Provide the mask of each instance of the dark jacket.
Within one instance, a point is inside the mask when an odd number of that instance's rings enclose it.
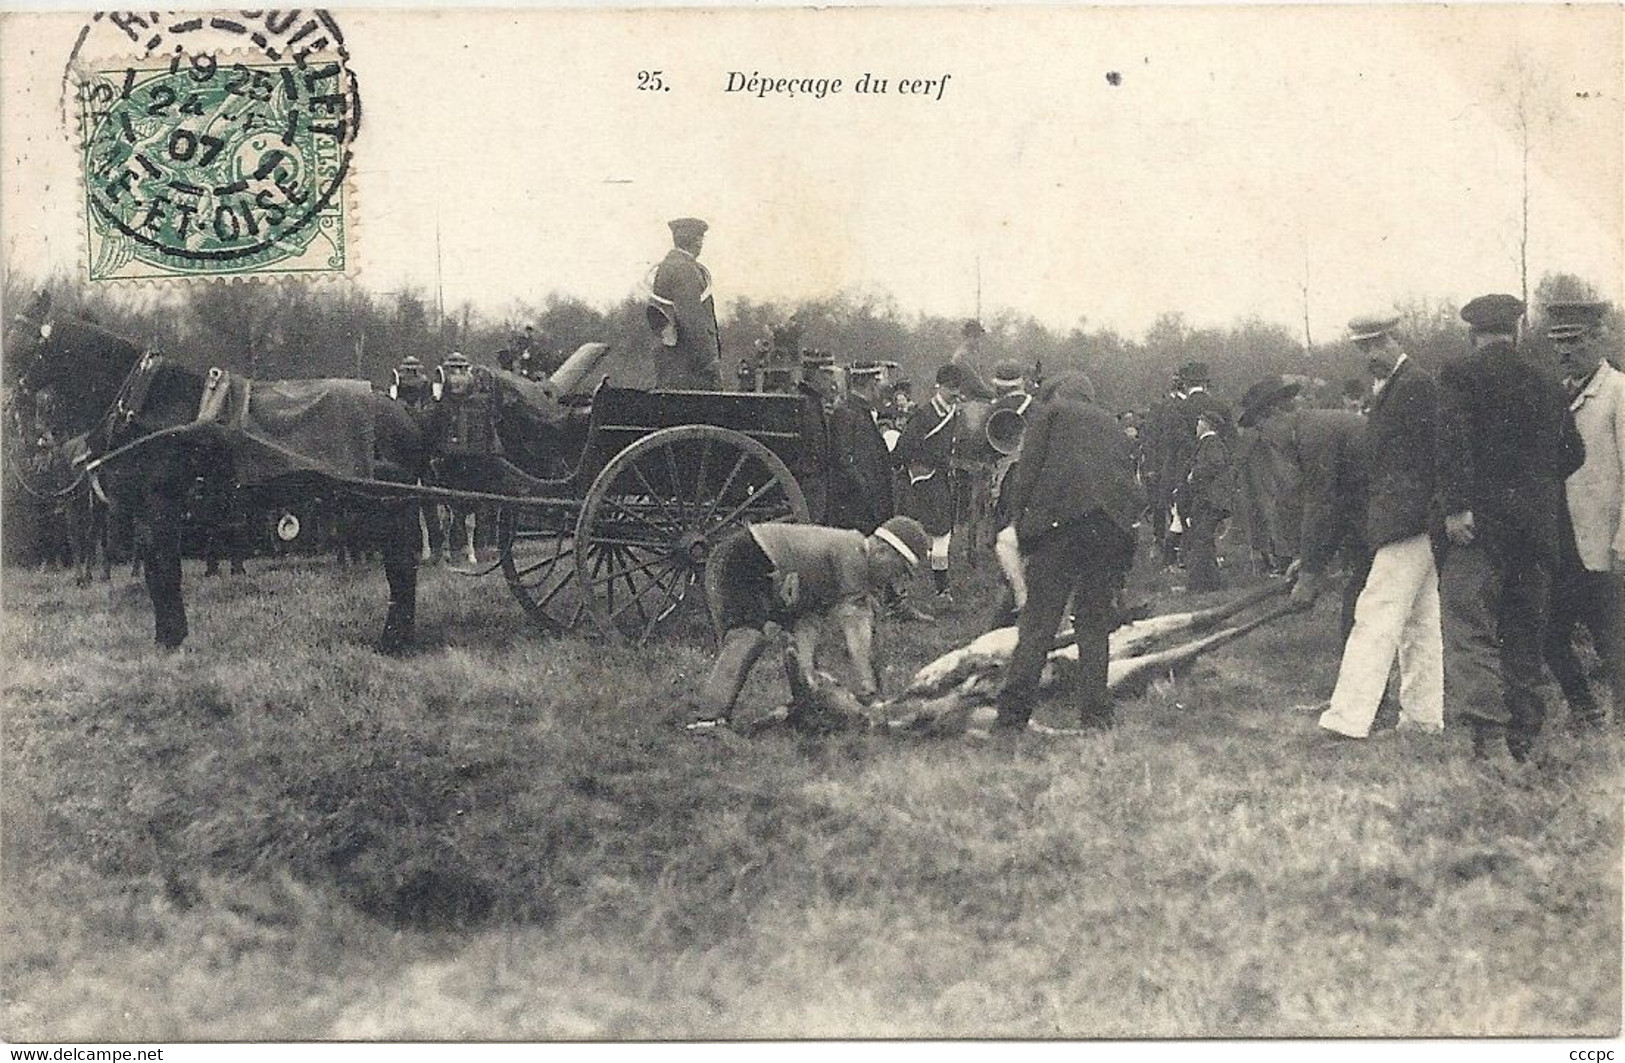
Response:
[[[901,431],[892,457],[907,473],[908,487],[900,508],[903,513],[918,520],[929,534],[937,536],[950,532],[953,528],[954,514],[951,461],[958,408],[951,408],[945,415],[933,401],[920,404],[913,410]]]
[[[869,534],[880,524],[895,514],[892,486],[891,457],[877,424],[875,407],[861,396],[854,393],[837,405],[829,417],[830,453],[834,466],[829,485],[826,523],[835,527],[849,528]]]
[[[1235,476],[1226,440],[1222,434],[1213,432],[1196,441],[1185,486],[1179,490],[1176,499],[1182,514],[1188,519],[1201,515],[1210,520],[1216,520],[1233,513],[1236,491]]]
[[[653,273],[649,303],[649,320],[656,333],[653,347],[657,388],[666,389],[720,390],[720,336],[716,318],[709,270],[691,254],[674,246]],[[670,322],[672,332],[654,326]]]
[[[1584,463],[1584,449],[1560,385],[1519,356],[1514,345],[1506,341],[1445,364],[1440,373],[1439,461],[1436,491],[1438,512],[1443,516],[1471,510],[1479,537],[1518,540],[1530,547],[1548,564],[1555,564],[1559,553],[1559,514],[1565,478]]]
[[[1371,403],[1365,442],[1368,499],[1366,509],[1365,540],[1371,550],[1436,529],[1443,516],[1434,510],[1440,462],[1453,460],[1438,448],[1440,387],[1431,375],[1407,359],[1395,369]]]
[[[1301,514],[1298,536],[1299,556],[1306,572],[1323,573],[1340,548],[1349,543],[1364,546],[1366,529],[1367,473],[1365,444],[1367,421],[1357,413],[1340,410],[1305,409],[1291,414],[1286,426],[1282,448],[1297,479],[1296,491]]]
[[[1088,398],[1086,378],[1074,375],[1056,381],[1053,396],[1027,410],[1028,423],[1008,490],[1012,520],[1024,549],[1052,531],[1099,511],[1127,533],[1145,504],[1134,477],[1131,444],[1113,415]]]

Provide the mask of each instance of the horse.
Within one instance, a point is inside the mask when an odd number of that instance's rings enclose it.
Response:
[[[183,430],[197,421],[207,382],[201,373],[167,359],[150,356],[139,344],[88,322],[66,319],[21,322],[30,329],[7,347],[17,376],[10,402],[48,417],[58,439],[86,432],[95,481],[116,507],[127,506],[135,518],[146,584],[153,610],[155,643],[166,650],[178,649],[189,634],[181,578],[181,530],[188,497],[198,477],[224,491],[231,490],[234,442],[228,432]],[[414,635],[418,570],[417,500],[401,495],[362,491],[374,529],[379,530],[389,598],[378,650],[396,655],[410,649]],[[375,391],[366,409],[371,418],[375,480],[406,485],[416,484],[427,466],[426,436],[416,417]],[[337,489],[358,487],[328,478]],[[96,460],[111,455],[98,469]]]

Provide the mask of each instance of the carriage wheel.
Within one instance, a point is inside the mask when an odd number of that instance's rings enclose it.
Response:
[[[504,507],[498,513],[501,566],[510,590],[519,601],[529,617],[549,631],[556,633],[573,628],[586,613],[586,603],[579,593],[576,579],[574,511]]]
[[[748,522],[779,520],[806,521],[809,513],[801,489],[785,464],[763,443],[735,431],[705,424],[662,429],[632,444],[609,461],[589,489],[576,530],[576,578],[600,631],[643,644],[662,621],[677,612],[702,574],[709,554],[726,535]]]

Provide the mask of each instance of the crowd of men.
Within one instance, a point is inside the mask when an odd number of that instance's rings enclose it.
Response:
[[[824,403],[831,457],[826,511],[828,543],[758,544],[755,619],[815,615],[834,600],[788,607],[783,582],[798,570],[847,572],[845,581],[821,580],[855,617],[858,598],[872,594],[902,618],[922,615],[905,597],[897,573],[928,561],[939,602],[949,603],[948,550],[956,519],[955,424],[963,398],[993,399],[1019,411],[1028,424],[1018,454],[1001,472],[995,512],[999,560],[1009,577],[1020,640],[999,702],[1001,727],[1026,727],[1039,672],[1070,600],[1081,650],[1075,700],[1083,727],[1107,725],[1106,638],[1118,615],[1112,603],[1133,562],[1136,530],[1148,514],[1153,547],[1168,566],[1183,566],[1189,591],[1212,591],[1223,585],[1216,540],[1233,515],[1244,509],[1259,567],[1293,580],[1293,601],[1312,606],[1339,560],[1348,571],[1342,614],[1343,651],[1332,695],[1318,722],[1328,737],[1367,738],[1398,661],[1398,728],[1437,734],[1448,717],[1469,724],[1478,755],[1503,746],[1514,760],[1528,759],[1545,717],[1539,686],[1545,666],[1558,678],[1576,728],[1604,717],[1574,648],[1575,628],[1586,627],[1612,692],[1625,664],[1619,569],[1625,550],[1625,376],[1608,363],[1602,302],[1555,303],[1545,308],[1563,380],[1518,351],[1523,301],[1498,293],[1473,299],[1462,309],[1469,349],[1432,376],[1408,357],[1396,315],[1369,315],[1350,322],[1349,340],[1364,364],[1334,410],[1299,407],[1301,383],[1270,376],[1247,390],[1238,413],[1211,392],[1207,365],[1188,362],[1145,416],[1108,414],[1086,376],[1068,373],[1036,393],[1019,365],[999,366],[991,386],[976,371],[977,322],[936,376],[931,398],[900,415],[880,362],[854,362],[839,397],[829,356],[807,351],[800,385]],[[721,350],[708,270],[697,262],[706,228],[697,218],[671,222],[674,246],[652,277],[649,314],[660,386],[720,388]],[[710,709],[725,717],[750,664],[724,654]],[[1267,533],[1289,522],[1292,560]],[[872,563],[875,556],[904,558],[904,569]]]

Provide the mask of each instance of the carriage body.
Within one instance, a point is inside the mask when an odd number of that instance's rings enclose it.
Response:
[[[805,521],[811,517],[802,483],[822,480],[827,445],[813,397],[794,393],[653,391],[603,386],[597,389],[587,410],[578,410],[550,436],[556,441],[579,438],[578,458],[567,468],[555,464],[556,476],[519,475],[517,484],[529,498],[503,503],[500,515],[500,564],[511,590],[531,617],[549,629],[565,630],[590,621],[605,633],[642,642],[693,597],[709,555],[727,535],[749,523],[777,520]]]

